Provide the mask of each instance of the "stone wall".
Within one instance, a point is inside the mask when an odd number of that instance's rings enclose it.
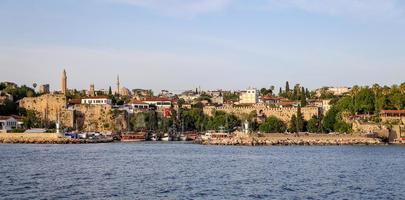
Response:
[[[236,116],[240,116],[244,114],[248,114],[252,112],[252,111],[256,111],[258,115],[263,114],[268,117],[270,116],[274,116],[284,121],[285,122],[289,122],[292,116],[293,115],[297,113],[297,108],[273,108],[265,106],[249,106],[245,107],[225,106],[221,107],[207,106],[208,107],[204,107],[204,113],[211,116],[214,110],[217,111],[223,111],[227,113],[232,113],[236,115]],[[305,120],[308,120],[312,118],[313,115],[318,116],[319,114],[319,108],[317,107],[302,107],[301,110],[303,114]]]
[[[58,116],[59,114],[61,125],[64,127],[73,127],[74,119],[74,110],[68,110],[66,106],[67,106],[67,99],[65,95],[61,94],[47,94],[37,97],[28,97],[21,99],[19,105],[19,106],[28,110],[33,110],[37,112],[39,118],[53,122],[57,122]]]

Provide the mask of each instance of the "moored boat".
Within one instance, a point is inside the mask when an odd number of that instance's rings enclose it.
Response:
[[[146,132],[131,132],[129,133],[125,133],[121,135],[121,141],[124,142],[130,142],[145,141],[146,139]]]
[[[160,139],[163,141],[169,141],[170,139],[169,135],[170,134],[166,133],[162,135],[164,136]]]

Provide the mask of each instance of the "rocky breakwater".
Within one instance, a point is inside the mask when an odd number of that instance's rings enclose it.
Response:
[[[212,138],[200,141],[202,144],[211,145],[244,145],[248,146],[269,145],[369,145],[384,144],[381,140],[377,138],[371,138],[362,136],[350,135],[337,135],[315,134],[249,134],[237,133],[225,138],[221,138],[215,139]]]
[[[72,144],[93,143],[103,143],[110,142],[114,141],[112,139],[92,140],[73,139],[67,138],[64,137],[59,134],[55,133],[0,133],[0,143],[17,143],[38,144]]]

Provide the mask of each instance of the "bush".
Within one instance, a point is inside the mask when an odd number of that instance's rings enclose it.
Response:
[[[284,122],[277,118],[273,116],[267,118],[265,122],[259,126],[259,130],[262,132],[267,133],[281,133],[285,132],[286,128],[286,124]]]

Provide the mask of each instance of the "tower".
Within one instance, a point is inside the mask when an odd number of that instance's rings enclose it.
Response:
[[[116,85],[117,89],[116,90],[118,95],[120,95],[120,84],[119,75],[117,75]]]
[[[94,84],[92,84],[91,83],[90,88],[88,92],[88,95],[91,96],[95,96],[95,89]]]
[[[61,90],[62,94],[65,94],[66,96],[67,92],[67,77],[65,69],[64,69],[62,74],[61,81]]]

